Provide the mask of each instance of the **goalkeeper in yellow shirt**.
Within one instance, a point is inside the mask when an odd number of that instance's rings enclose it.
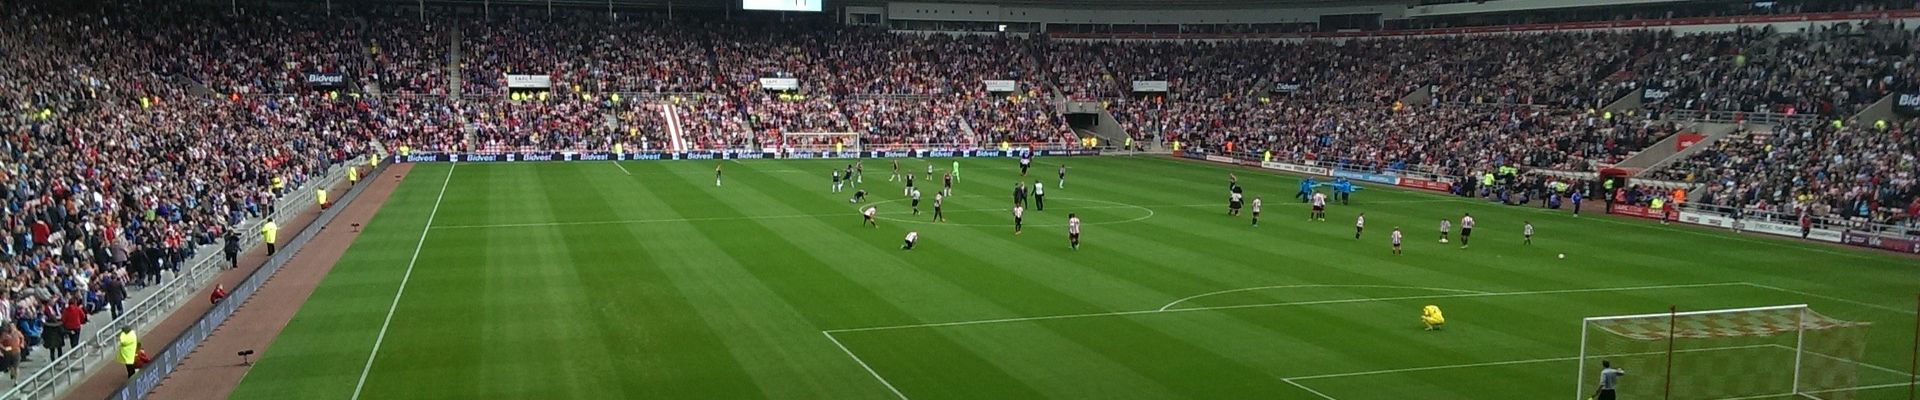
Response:
[[[1428,305],[1423,308],[1421,319],[1428,331],[1441,329],[1445,323],[1445,318],[1440,308],[1436,305]]]

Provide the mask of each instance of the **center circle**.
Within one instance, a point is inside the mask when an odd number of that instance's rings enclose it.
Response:
[[[1137,222],[1153,217],[1155,213],[1154,209],[1131,204],[1102,200],[1070,198],[1057,198],[1056,201],[1062,201],[1070,203],[1078,203],[1083,202],[1105,204],[1099,208],[1122,209],[1132,209],[1144,211],[1143,215],[1128,219],[1105,221],[1083,221],[1082,226],[1105,225]],[[930,220],[918,219],[903,219],[881,212],[876,215],[875,219],[893,222],[938,225],[971,226],[1007,226],[1012,225],[1010,219],[1003,223],[936,223]],[[856,212],[870,206],[909,202],[911,199],[903,198],[871,202],[856,207]],[[1063,227],[1067,225],[1063,218],[1059,223],[1030,223],[1022,224],[1028,227]],[[996,211],[989,209],[966,209],[961,212]],[[963,195],[949,198],[982,197],[989,197],[978,195]],[[1006,214],[1011,214],[1011,207],[996,210]],[[920,216],[930,216],[930,207],[927,212],[923,212]],[[957,210],[946,210],[952,212]]]

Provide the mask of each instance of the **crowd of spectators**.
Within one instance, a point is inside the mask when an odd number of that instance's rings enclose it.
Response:
[[[1745,132],[1723,139],[1660,172],[1660,178],[1701,184],[1705,189],[1696,201],[1717,206],[1793,214],[1803,210],[1818,215],[1887,223],[1909,216],[1907,211],[1920,195],[1920,159],[1920,141],[1916,141],[1910,127],[1892,123],[1883,131],[1869,124],[1787,123],[1766,131]]]

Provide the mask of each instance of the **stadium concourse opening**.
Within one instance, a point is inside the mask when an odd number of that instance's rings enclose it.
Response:
[[[5,293],[0,300],[0,369],[12,377],[0,399],[115,398],[780,398],[784,399],[1085,398],[1481,399],[1550,397],[1916,399],[1920,384],[1920,316],[1912,302],[1920,285],[1920,122],[1920,10],[1906,0],[1659,1],[1624,4],[1532,0],[1335,2],[1222,0],[657,1],[89,2],[21,0],[0,5],[0,166]]]

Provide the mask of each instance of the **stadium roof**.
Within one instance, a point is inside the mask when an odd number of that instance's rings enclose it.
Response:
[[[1044,7],[1126,9],[1172,9],[1293,8],[1358,6],[1390,4],[1414,5],[1418,0],[1129,0],[910,0],[910,2],[975,4],[1021,7]],[[671,3],[674,7],[703,8],[738,8],[741,0],[610,0],[612,5],[626,7],[664,7]],[[429,4],[479,4],[486,2],[496,5],[546,5],[548,0],[425,0]],[[826,8],[831,8],[851,5],[870,6],[884,5],[893,0],[826,0]],[[552,0],[554,6],[606,6],[609,0]],[[396,3],[412,3],[419,0],[385,0]],[[322,2],[327,0],[308,0],[314,2]]]

